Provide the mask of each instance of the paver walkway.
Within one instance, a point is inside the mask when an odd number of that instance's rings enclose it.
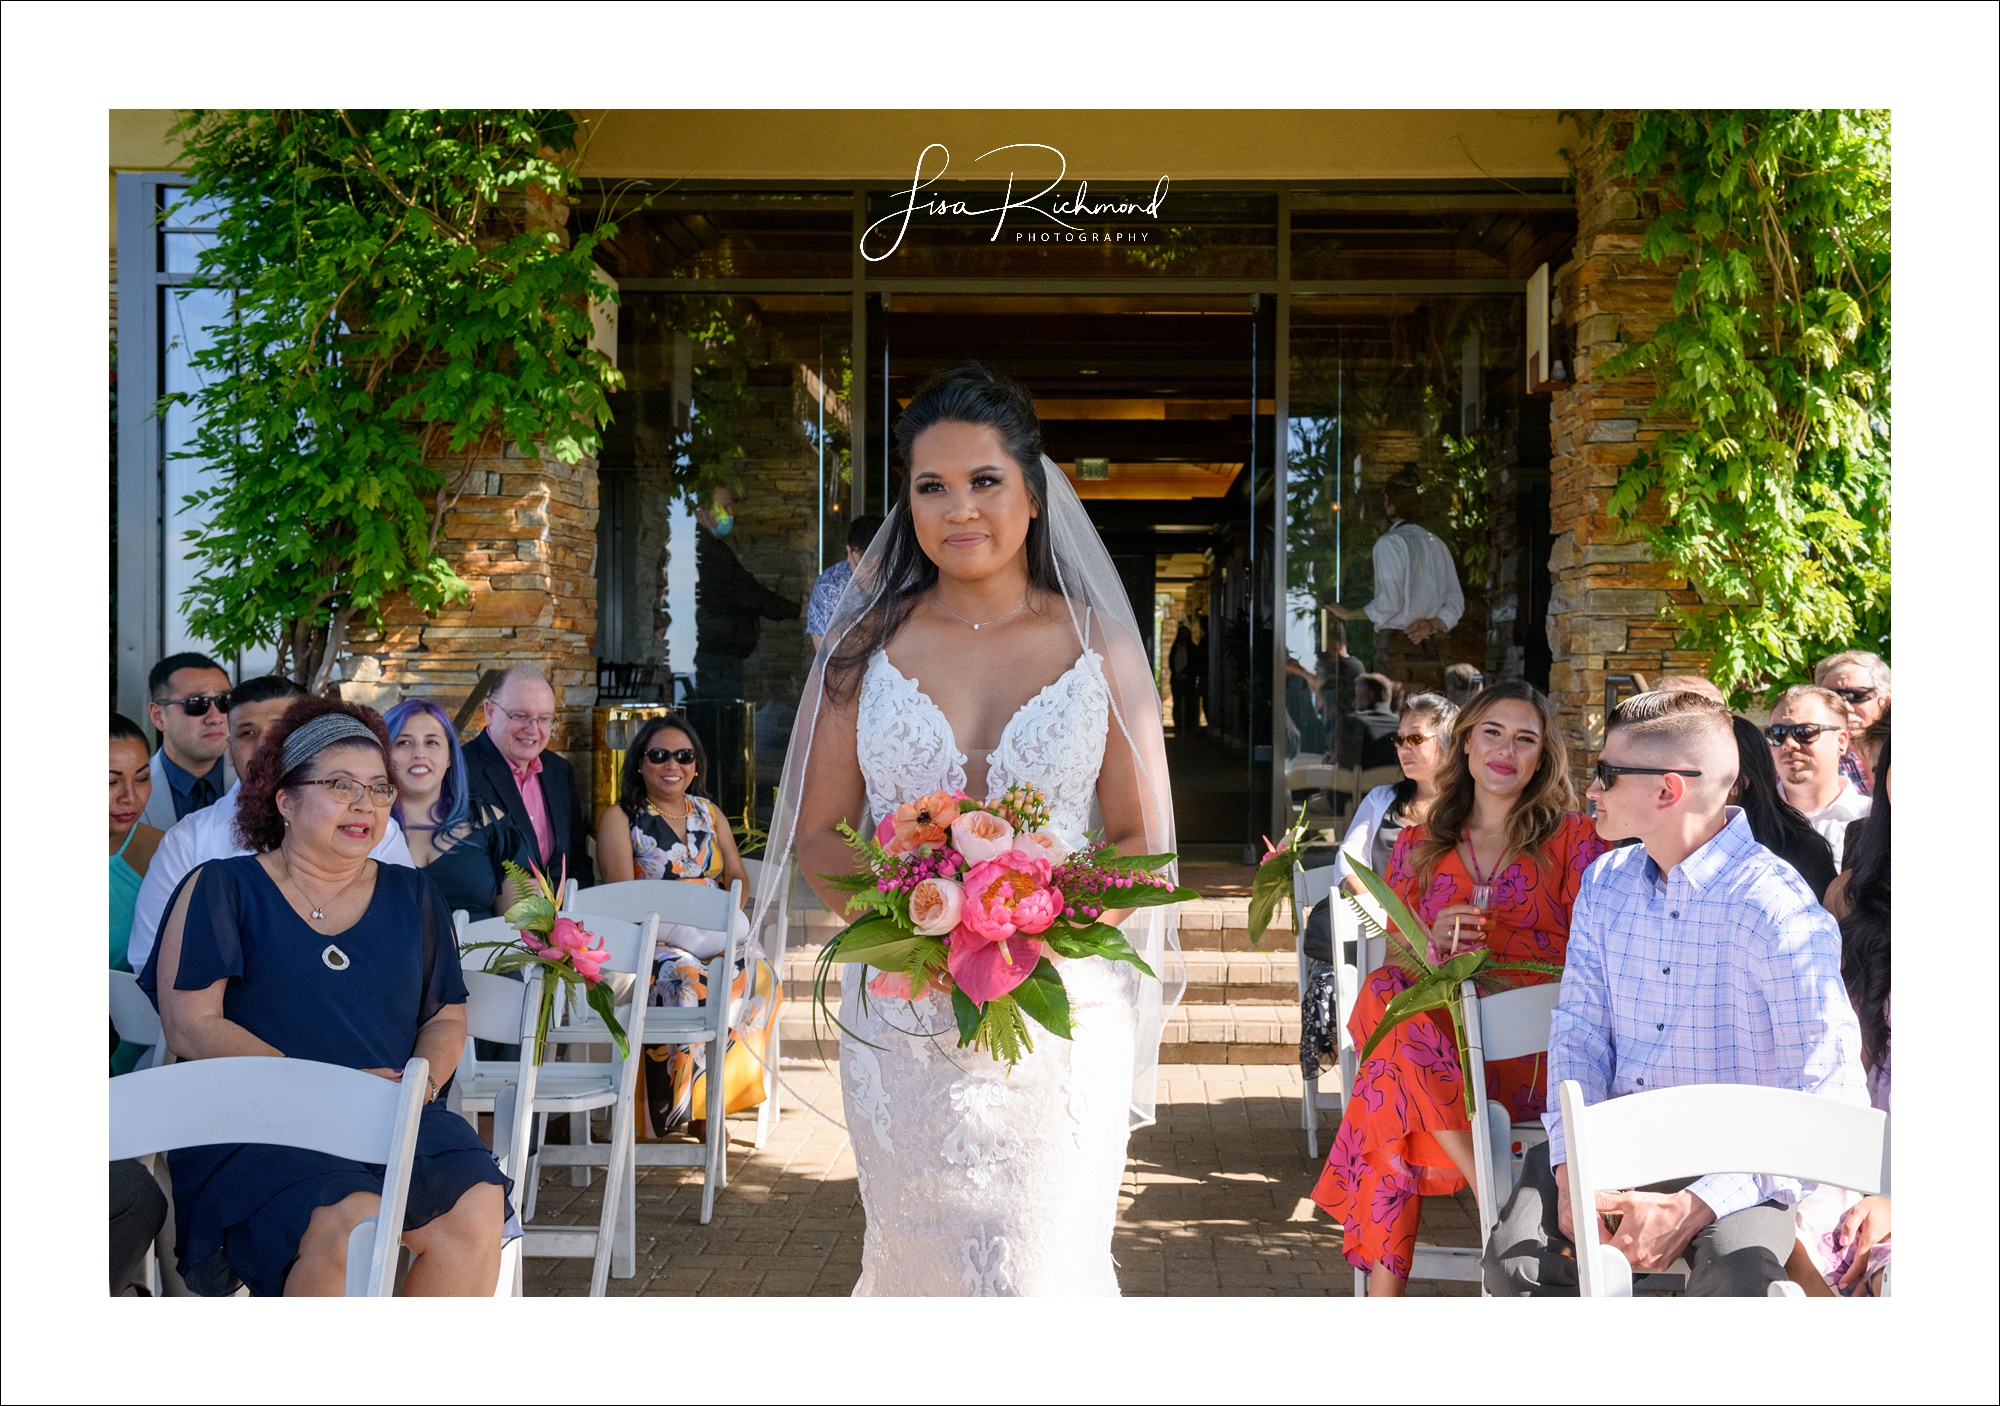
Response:
[[[1307,1158],[1299,1121],[1300,1073],[1296,1067],[1269,1065],[1163,1065],[1158,1123],[1133,1135],[1113,1250],[1125,1295],[1350,1294],[1353,1274],[1339,1254],[1340,1232],[1306,1198],[1319,1166]],[[847,1295],[859,1276],[864,1220],[846,1134],[788,1098],[784,1118],[761,1151],[733,1143],[731,1179],[708,1226],[698,1224],[699,1183],[691,1168],[642,1169],[637,1196],[638,1275],[610,1283],[609,1294]],[[570,1188],[568,1169],[544,1172],[537,1222],[596,1221],[600,1191]],[[1475,1243],[1470,1193],[1424,1201],[1423,1239],[1448,1246]],[[585,1293],[589,1261],[530,1259],[524,1277],[530,1295]],[[785,1059],[784,1076],[797,1093],[837,1116],[840,1096],[832,1069],[812,1059]],[[1419,1283],[1412,1294],[1471,1294],[1473,1285]],[[731,1129],[746,1138],[752,1124],[739,1120]],[[1322,1120],[1322,1153],[1332,1128]]]

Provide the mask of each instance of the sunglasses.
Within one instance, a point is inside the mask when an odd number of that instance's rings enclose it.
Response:
[[[1685,777],[1698,777],[1704,774],[1700,770],[1612,765],[1600,759],[1593,768],[1593,775],[1597,784],[1608,790],[1619,776],[1630,774],[1649,775],[1677,775]]]
[[[203,717],[213,708],[226,713],[230,705],[230,696],[227,692],[211,695],[207,694],[193,695],[178,699],[163,700],[160,704],[162,708],[179,706],[188,717]]]
[[[697,755],[693,748],[672,749],[662,748],[649,748],[644,753],[645,759],[652,764],[659,765],[672,761],[684,766],[694,765]]]
[[[1436,734],[1396,734],[1391,739],[1398,748],[1403,747],[1416,748],[1433,739]]]
[[[1851,704],[1859,704],[1871,701],[1877,694],[1877,690],[1872,687],[1836,687],[1829,690]]]
[[[1810,723],[1770,724],[1765,730],[1765,736],[1771,747],[1782,747],[1788,738],[1796,738],[1802,746],[1812,746],[1821,734],[1840,731],[1839,725]]]

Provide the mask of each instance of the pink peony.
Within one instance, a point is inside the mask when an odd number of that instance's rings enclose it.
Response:
[[[1062,838],[1047,830],[1018,833],[1014,838],[1013,851],[1035,858],[1045,859],[1052,864],[1060,864],[1071,852],[1071,848]]]
[[[1045,931],[1063,912],[1063,895],[1049,884],[1053,868],[1048,861],[1009,850],[976,865],[966,875],[961,921],[951,935],[947,965],[954,982],[972,1001],[981,1004],[1009,992],[1026,979],[1039,962],[1043,943],[1033,935]]]
[[[998,816],[984,811],[970,811],[958,816],[950,827],[953,846],[969,865],[976,865],[993,859],[1012,850],[1015,837],[1013,828]]]
[[[935,877],[921,880],[910,893],[909,911],[916,933],[932,936],[945,936],[958,925],[964,901],[964,890],[960,883],[950,879]]]

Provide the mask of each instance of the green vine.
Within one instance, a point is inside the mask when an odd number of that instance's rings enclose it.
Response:
[[[213,484],[189,497],[210,519],[191,544],[198,571],[183,608],[194,632],[224,654],[275,644],[294,679],[320,690],[353,627],[378,623],[384,603],[401,593],[427,611],[465,598],[468,589],[437,549],[443,519],[498,434],[527,454],[573,463],[595,451],[619,373],[590,345],[590,299],[616,296],[596,279],[593,251],[615,225],[571,237],[567,229],[577,126],[567,113],[542,110],[227,110],[194,112],[177,130],[192,179],[188,199],[220,208],[217,236],[201,257],[195,285],[231,293],[232,317],[193,360],[201,386],[163,401],[193,407],[198,427],[189,457],[207,464]]]
[[[1676,612],[1684,645],[1711,652],[1711,675],[1738,699],[1807,678],[1812,659],[1849,647],[1888,653],[1890,589],[1890,119],[1885,111],[1640,112],[1610,175],[1635,177],[1641,192],[1658,191],[1660,212],[1645,235],[1644,254],[1656,264],[1680,263],[1669,314],[1650,339],[1630,345],[1596,369],[1604,379],[1650,368],[1658,386],[1651,413],[1662,432],[1624,469],[1608,507],[1616,517],[1641,523],[1654,554],[1683,568],[1702,600]]]

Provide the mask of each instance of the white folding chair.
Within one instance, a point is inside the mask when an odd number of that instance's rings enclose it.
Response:
[[[354,1226],[347,1245],[346,1296],[391,1296],[396,1280],[410,1173],[430,1066],[420,1057],[407,1061],[400,1083],[349,1068],[302,1060],[250,1056],[191,1060],[110,1079],[109,1159],[118,1160],[213,1144],[256,1143],[302,1148],[385,1167],[379,1214]]]
[[[1595,1194],[1725,1171],[1792,1177],[1871,1195],[1888,1194],[1890,1187],[1889,1117],[1880,1110],[1799,1091],[1733,1084],[1699,1084],[1635,1093],[1586,1106],[1579,1083],[1566,1079],[1559,1090],[1573,1207],[1595,1207]],[[1633,1292],[1633,1271],[1621,1252],[1600,1242],[1596,1215],[1574,1215],[1580,1295],[1587,1297],[1630,1297]],[[1784,1280],[1770,1288],[1771,1297],[1803,1296],[1797,1285]]]
[[[131,1073],[152,1068],[170,1061],[158,1012],[139,985],[137,976],[132,972],[110,969],[109,1010],[112,1026],[120,1040],[147,1047]]]
[[[739,945],[735,916],[741,906],[741,883],[733,881],[727,890],[674,881],[637,880],[579,889],[572,884],[565,894],[563,912],[580,917],[627,917],[640,912],[664,923],[678,923],[716,933],[721,948],[707,965],[708,999],[695,1008],[661,1007],[649,1012],[645,1040],[650,1045],[707,1046],[706,1138],[702,1146],[650,1141],[637,1151],[638,1166],[700,1166],[704,1169],[700,1223],[710,1222],[716,1192],[727,1185],[727,1156],[725,1055],[736,1004],[730,996]]]
[[[449,1107],[475,1125],[480,1111],[493,1113],[492,1146],[502,1171],[514,1182],[510,1208],[517,1217],[526,1218],[530,1136],[538,1071],[532,1056],[532,1043],[543,980],[541,971],[530,967],[518,981],[483,970],[465,971],[467,1034],[465,1047],[449,1097]],[[506,1243],[494,1297],[522,1297],[522,1259],[526,1250],[525,1236]],[[474,1039],[519,1047],[516,1061],[481,1061],[475,1057]]]
[[[1343,968],[1340,917],[1345,912],[1350,931],[1355,924],[1344,903],[1330,903],[1329,912],[1334,916],[1332,949],[1334,977],[1332,1010],[1336,1055],[1342,1069],[1340,1088],[1328,1094],[1320,1088],[1322,1076],[1318,1071],[1306,1077],[1301,1103],[1301,1121],[1308,1140],[1309,1157],[1317,1158],[1318,1113],[1322,1110],[1340,1112],[1349,1086],[1347,1068],[1352,1043],[1345,1029],[1345,1019],[1352,1002],[1352,967]],[[1307,918],[1313,908],[1337,886],[1337,865],[1329,864],[1309,870],[1295,862],[1293,869],[1293,906],[1297,968],[1302,1010],[1309,975],[1304,947]]]
[[[1478,1244],[1474,1247],[1417,1245],[1412,1256],[1411,1279],[1481,1283],[1483,1296],[1483,1248],[1520,1173],[1516,1153],[1547,1139],[1539,1122],[1513,1124],[1506,1108],[1491,1103],[1486,1092],[1486,1063],[1546,1052],[1551,1016],[1560,996],[1560,984],[1553,982],[1481,995],[1469,979],[1459,988],[1464,1014],[1467,1071],[1475,1105],[1471,1121]],[[1367,1271],[1355,1270],[1355,1294],[1366,1294]]]
[[[774,993],[782,990],[785,956],[789,936],[791,891],[794,871],[788,862],[785,878],[764,931],[750,935],[750,945],[767,956],[772,969]],[[778,1075],[781,1052],[781,1023],[774,1012],[770,1025],[768,1050],[755,1052],[763,1065],[765,1096],[757,1111],[757,1127],[754,1146],[761,1151],[771,1130],[781,1118],[781,1085]],[[761,888],[767,860],[742,859],[752,898]]]

